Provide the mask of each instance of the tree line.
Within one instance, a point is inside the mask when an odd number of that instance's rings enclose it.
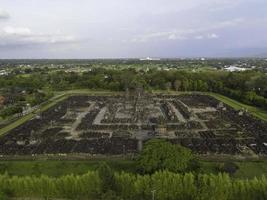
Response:
[[[266,177],[256,178],[249,180],[241,180],[233,179],[226,174],[211,175],[203,174],[197,175],[190,173],[182,174],[174,173],[167,171],[159,171],[151,175],[137,175],[123,172],[112,175],[112,172],[91,171],[86,174],[77,176],[73,175],[69,175],[57,178],[45,176],[35,177],[11,177],[6,174],[0,176],[0,195],[2,199],[11,197],[30,198],[43,198],[47,199],[52,198],[81,199],[125,199],[129,200],[152,199],[153,194],[155,200],[195,200],[214,200],[234,200],[238,199],[247,200],[262,200],[267,199],[267,181]]]
[[[123,91],[127,88],[132,89],[130,88],[142,87],[148,90],[163,90],[186,91],[193,91],[214,92],[222,94],[247,104],[253,105],[267,109],[267,75],[264,73],[256,70],[252,70],[243,72],[210,71],[206,71],[170,70],[171,71],[153,69],[147,70],[137,70],[133,68],[129,68],[121,70],[102,68],[93,68],[90,72],[77,73],[73,72],[69,73],[63,71],[49,72],[33,73],[28,76],[23,76],[12,74],[6,77],[1,77],[0,82],[1,88],[9,88],[40,89],[62,90],[75,89],[96,89],[118,91]]]

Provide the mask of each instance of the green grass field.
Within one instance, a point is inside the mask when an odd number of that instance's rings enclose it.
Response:
[[[239,178],[250,178],[259,177],[263,175],[267,175],[267,161],[257,161],[253,162],[247,161],[243,161],[245,162],[238,162],[239,169],[234,175],[234,177]]]
[[[54,177],[58,177],[69,174],[73,174],[78,175],[83,174],[91,170],[96,170],[101,162],[105,162],[109,164],[114,170],[118,172],[123,171],[135,173],[136,171],[136,165],[135,161],[127,159],[118,158],[114,158],[110,159],[106,158],[104,159],[83,160],[71,161],[39,160],[37,161],[0,161],[0,174],[7,173],[12,176],[38,176],[42,174]],[[239,169],[237,171],[233,176],[235,178],[246,179],[250,179],[256,177],[260,177],[267,174],[267,161],[239,161],[235,162]],[[213,173],[215,174],[219,172],[215,169],[219,162],[209,161],[200,161],[200,173],[204,173],[208,174]]]
[[[266,160],[262,160],[260,161],[234,161],[234,163],[238,166],[238,170],[236,172],[233,176],[233,178],[246,179],[251,179],[255,177],[260,177],[267,174],[267,162]],[[216,168],[220,162],[221,163],[223,162],[205,161],[201,161],[201,168],[200,172],[203,173],[207,174],[212,173],[218,173],[216,169]]]
[[[34,175],[37,176],[42,175],[46,175],[54,177],[57,177],[69,174],[78,174],[76,175],[84,174],[91,170],[96,170],[101,162],[105,162],[109,164],[115,171],[135,172],[136,167],[135,166],[135,162],[130,160],[113,158],[111,159],[105,158],[107,159],[99,159],[78,161],[56,161],[52,160],[34,161],[0,161],[0,174],[7,173],[12,176],[30,176]]]

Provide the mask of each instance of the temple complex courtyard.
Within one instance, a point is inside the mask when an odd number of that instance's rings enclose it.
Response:
[[[244,110],[237,111],[214,98],[210,96],[199,93],[182,94],[178,95],[152,94],[141,91],[129,92],[119,95],[101,95],[97,96],[83,95],[73,95],[55,105],[21,125],[15,128],[0,138],[0,155],[27,155],[50,154],[107,154],[111,155],[134,154],[141,150],[145,142],[153,138],[164,138],[175,144],[180,144],[191,149],[198,154],[263,155],[267,154],[267,123],[254,117]]]

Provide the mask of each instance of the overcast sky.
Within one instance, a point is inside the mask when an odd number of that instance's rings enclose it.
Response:
[[[267,55],[267,0],[0,0],[0,58],[111,58],[134,57],[183,57],[228,56]]]

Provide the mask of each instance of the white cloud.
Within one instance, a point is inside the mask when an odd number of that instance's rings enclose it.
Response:
[[[169,35],[168,39],[173,40],[174,40],[178,37],[174,34],[170,34],[172,35]]]
[[[216,25],[213,26],[213,29],[219,29],[229,27],[233,27],[243,23],[244,22],[246,21],[242,18],[236,18],[234,19],[228,20],[220,22]]]
[[[37,33],[26,27],[16,27],[8,26],[1,29],[0,27],[0,46],[4,46],[31,45],[42,45],[49,44],[68,43],[72,43],[77,41],[74,37],[70,35],[66,35],[58,32],[54,33]]]
[[[204,38],[204,36],[202,35],[198,35],[193,38],[199,40],[205,39]]]
[[[183,40],[187,39],[186,35],[194,32],[195,31],[190,29],[186,29],[184,30],[177,30],[169,31],[157,32],[149,33],[141,35],[138,36],[131,40],[133,42],[146,42],[150,40],[156,39],[157,40]]]
[[[216,39],[220,37],[216,34],[214,33],[210,33],[212,34],[208,34],[207,37],[207,38],[212,39]]]
[[[169,35],[168,38],[170,40],[183,40],[188,39],[186,37],[178,34],[173,33]]]
[[[208,1],[207,7],[208,5],[208,10],[211,11],[215,12],[218,11],[222,10],[231,9],[236,7],[242,3],[242,0],[233,0],[235,1],[231,0],[213,0],[209,2]]]
[[[163,31],[147,33],[134,37],[131,41],[134,42],[148,42],[148,41],[157,39],[158,40],[177,40],[196,39],[200,40],[205,39],[218,39],[219,35],[215,33],[210,33],[210,32],[224,29],[236,26],[246,21],[242,18],[234,18],[236,19],[227,20],[204,26],[200,25],[198,25],[198,27],[179,29],[175,29],[170,31]]]
[[[1,9],[0,10],[0,19],[6,19],[10,17],[9,13]]]
[[[142,54],[156,54],[170,56],[182,52],[188,55],[207,52],[215,53],[215,49],[221,52],[223,48],[231,48],[243,44],[257,46],[266,44],[266,20],[267,14],[266,10],[267,0],[261,0],[179,0],[154,0],[118,0],[114,1],[98,0],[85,1],[77,0],[76,4],[70,0],[44,1],[24,1],[0,0],[0,7],[7,10],[11,16],[10,20],[4,20],[9,16],[7,12],[0,11],[0,57],[7,54],[3,45],[25,45],[30,44],[35,46],[19,48],[17,55],[23,54],[29,51],[33,52],[30,56],[39,56],[39,51],[33,51],[42,45],[45,57],[47,49],[66,48],[77,45],[82,49],[77,54],[70,50],[69,55],[89,56],[89,54],[97,57],[107,55],[120,57],[126,55],[136,56]],[[12,47],[9,53],[14,57],[16,50]],[[69,43],[66,45],[52,45],[58,43]],[[73,35],[80,39],[77,43],[72,43],[78,40]],[[208,44],[209,49],[202,45]],[[63,32],[56,31],[61,28]],[[256,35],[252,39],[251,35]],[[79,42],[82,38],[83,43]],[[8,25],[12,27],[4,27]],[[164,48],[168,47],[168,51]]]
[[[3,33],[7,35],[13,35],[24,36],[28,36],[32,35],[32,33],[30,29],[29,28],[21,27],[14,27],[8,26],[3,28]]]
[[[219,35],[214,33],[208,33],[210,34],[201,35],[197,35],[193,37],[193,38],[197,40],[210,39],[218,39],[219,37]]]

